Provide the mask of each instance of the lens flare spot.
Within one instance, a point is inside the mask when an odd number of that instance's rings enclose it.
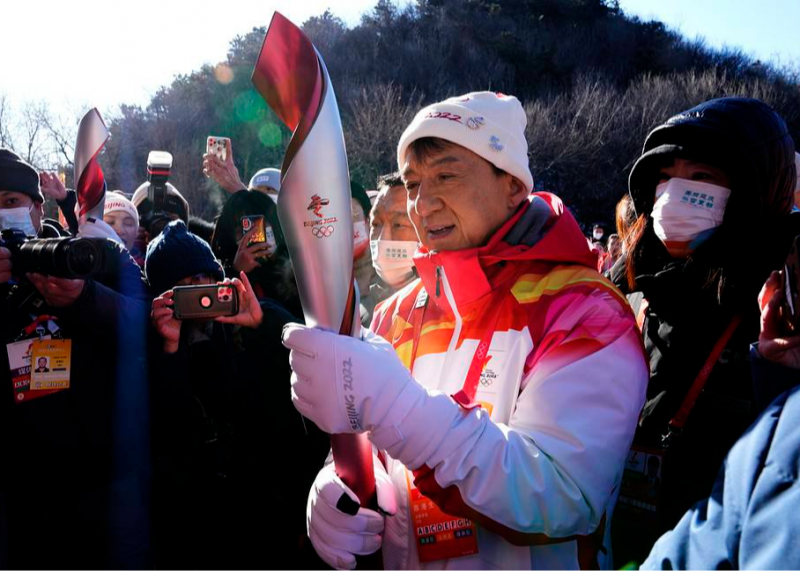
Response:
[[[264,146],[275,147],[281,145],[282,139],[280,128],[273,123],[265,123],[259,130],[258,135],[259,139]]]
[[[216,79],[220,84],[227,85],[233,81],[234,77],[234,72],[231,67],[224,63],[219,63],[214,69],[214,75]]]
[[[259,95],[253,90],[249,90],[237,96],[234,102],[234,111],[235,115],[239,121],[249,123],[261,121],[266,117],[266,105]]]

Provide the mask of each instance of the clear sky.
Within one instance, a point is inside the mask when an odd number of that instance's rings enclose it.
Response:
[[[646,20],[658,19],[690,38],[702,35],[712,47],[740,47],[747,53],[761,60],[796,66],[800,63],[800,0],[620,0],[620,6],[626,13],[637,15]]]
[[[362,12],[371,8],[377,0],[194,0],[187,2],[172,0],[133,0],[126,2],[111,0],[9,0],[3,2],[0,32],[4,47],[0,60],[0,94],[6,94],[14,105],[26,100],[43,100],[57,107],[98,106],[102,111],[123,103],[145,104],[159,86],[169,84],[175,74],[188,73],[207,63],[214,64],[224,59],[229,41],[236,35],[246,33],[255,26],[267,25],[275,9],[298,23],[329,8],[349,25],[357,23]],[[740,46],[757,57],[769,60],[778,57],[785,64],[800,63],[800,0],[620,0],[624,11],[649,19],[658,18],[689,36],[703,35],[714,47],[725,44]]]
[[[299,24],[312,16],[322,14],[328,7],[349,25],[357,24],[360,14],[374,5],[376,0],[165,0],[3,0],[0,12],[0,37],[5,47],[0,56],[0,94],[5,93],[15,105],[25,99],[64,103],[71,107],[87,104],[103,110],[121,103],[146,104],[158,87],[169,84],[175,75],[189,73],[206,63],[215,64],[225,59],[230,40],[258,26],[267,26],[275,9]]]

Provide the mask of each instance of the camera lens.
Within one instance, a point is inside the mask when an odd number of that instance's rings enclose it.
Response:
[[[101,255],[96,244],[91,241],[83,239],[77,239],[65,244],[65,249],[64,256],[69,273],[78,277],[84,277],[92,275],[98,268]]]

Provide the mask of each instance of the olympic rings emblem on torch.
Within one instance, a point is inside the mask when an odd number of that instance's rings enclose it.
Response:
[[[331,236],[334,231],[334,227],[329,225],[330,226],[319,226],[312,228],[312,233],[315,237],[320,238],[327,238]]]

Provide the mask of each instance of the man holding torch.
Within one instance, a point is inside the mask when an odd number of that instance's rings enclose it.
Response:
[[[644,397],[648,374],[635,321],[623,295],[596,272],[597,262],[576,222],[556,196],[533,192],[533,179],[528,166],[525,114],[517,98],[483,91],[449,99],[422,109],[401,137],[396,155],[407,193],[407,209],[421,245],[413,261],[420,277],[377,308],[371,329],[359,339],[292,323],[284,330],[284,343],[291,351],[293,402],[299,411],[329,433],[365,433],[378,452],[374,457],[379,512],[358,506],[357,497],[338,477],[333,462],[320,472],[310,494],[307,514],[310,539],[321,557],[337,568],[354,568],[355,556],[382,550],[385,568],[566,568],[611,566],[609,525],[624,465]]]

